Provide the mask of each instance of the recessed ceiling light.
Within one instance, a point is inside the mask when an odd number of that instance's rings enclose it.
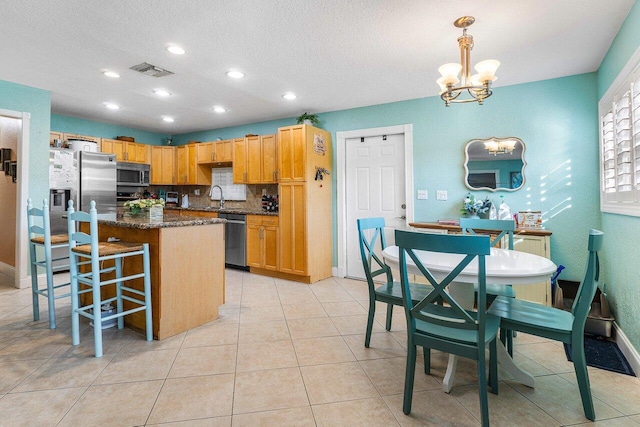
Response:
[[[185,54],[185,50],[181,47],[177,45],[170,45],[166,47],[166,50],[173,54],[180,55],[181,55]]]
[[[116,110],[120,108],[117,104],[106,102],[104,104],[106,108],[114,110]]]
[[[165,122],[172,123],[174,122],[174,119],[171,117],[165,117],[167,116],[163,117],[163,121]]]
[[[117,73],[112,71],[104,71],[103,74],[108,77],[114,78],[118,78],[121,76]]]
[[[239,79],[244,77],[244,73],[237,71],[232,70],[227,72],[227,76],[232,78]]]
[[[154,92],[157,95],[162,97],[166,97],[171,95],[171,93],[163,89],[154,89],[153,93]]]
[[[287,93],[283,95],[283,98],[289,100],[293,100],[297,98],[297,96],[293,93]]]
[[[226,109],[224,107],[218,106],[216,106],[213,108],[214,112],[218,113],[222,113],[226,112]]]

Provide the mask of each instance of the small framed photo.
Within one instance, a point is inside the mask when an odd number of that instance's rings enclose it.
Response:
[[[10,161],[11,159],[11,149],[7,148],[4,148],[0,149],[0,170],[2,170],[6,171],[6,168],[4,164],[6,160]]]
[[[11,161],[9,160],[4,160],[3,163],[3,168],[5,175],[9,176],[11,174],[10,167]]]
[[[15,183],[17,182],[17,162],[13,161],[11,162],[10,163],[10,169],[11,173],[10,174],[12,178],[12,182]]]

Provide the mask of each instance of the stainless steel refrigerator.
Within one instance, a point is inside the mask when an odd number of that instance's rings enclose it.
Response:
[[[64,149],[51,149],[49,165],[50,197],[50,212],[52,233],[57,234],[67,233],[67,221],[61,216],[66,212],[69,200],[74,200],[74,209],[88,212],[91,200],[95,200],[98,213],[116,213],[116,158],[114,154],[109,154],[85,151],[76,151]]]

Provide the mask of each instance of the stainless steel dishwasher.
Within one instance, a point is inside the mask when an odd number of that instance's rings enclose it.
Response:
[[[227,220],[225,231],[226,235],[225,240],[225,264],[236,267],[246,268],[246,215],[240,214],[224,213],[220,212],[218,215],[219,218]]]

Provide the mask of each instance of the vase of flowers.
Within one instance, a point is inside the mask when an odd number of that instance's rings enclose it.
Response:
[[[460,212],[468,217],[473,218],[479,218],[479,214],[483,214],[487,212],[490,208],[491,202],[487,196],[485,199],[476,199],[475,196],[470,193],[468,193],[464,200]]]
[[[125,211],[131,215],[135,216],[144,213],[148,212],[152,207],[158,207],[163,208],[165,204],[165,200],[161,198],[159,199],[140,199],[125,201],[124,205]]]

